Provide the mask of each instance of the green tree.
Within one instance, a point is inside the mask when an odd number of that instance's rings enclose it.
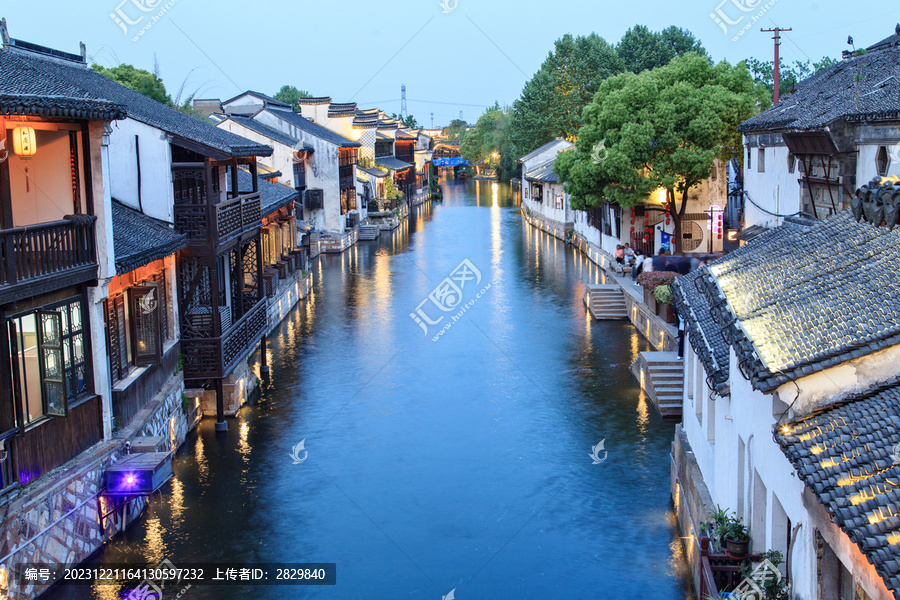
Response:
[[[107,68],[94,63],[91,68],[96,72],[116,82],[168,106],[174,106],[172,99],[168,94],[161,78],[148,71],[136,68],[128,64],[121,64],[115,67]]]
[[[415,129],[419,126],[417,121],[413,115],[408,115],[404,118],[397,114],[392,114],[392,118],[396,120],[401,122],[404,127],[412,128]]]
[[[293,86],[287,85],[283,85],[280,89],[274,96],[275,99],[285,103],[290,104],[295,112],[300,112],[300,107],[297,101],[300,98],[308,98],[312,96],[308,91],[299,89]]]
[[[788,65],[783,60],[779,60],[780,72],[780,92],[785,92],[806,78],[832,66],[839,61],[830,57],[823,57],[820,61],[814,62],[808,59],[804,61],[797,60]],[[766,61],[750,58],[745,61],[755,82],[765,87],[770,95],[774,94],[774,61]],[[766,107],[772,105],[770,101]]]
[[[516,172],[518,168],[516,152],[509,138],[509,128],[512,116],[510,109],[500,107],[498,102],[492,107],[488,108],[476,123],[475,127],[466,133],[460,146],[460,155],[472,163],[485,160],[498,170],[499,179],[507,182]]]
[[[454,119],[443,131],[442,135],[450,142],[462,143],[461,142],[468,128],[466,121],[458,119]]]
[[[574,139],[581,124],[581,113],[584,106],[589,103],[604,79],[622,71],[622,65],[613,46],[595,33],[585,36],[574,36],[567,34],[555,42],[554,47],[534,77],[527,82],[519,99],[514,103],[509,137],[523,155],[556,137]]]
[[[656,68],[668,64],[673,58],[692,52],[706,54],[700,42],[687,30],[671,26],[659,32],[650,31],[646,26],[636,25],[626,32],[616,47],[616,52],[623,65],[623,69],[636,73]]]
[[[560,153],[554,167],[569,194],[573,194],[572,207],[578,209],[589,209],[608,199],[626,208],[639,204],[655,189],[664,188],[675,231],[679,231],[687,204],[688,190],[709,177],[716,158],[725,160],[741,154],[741,139],[736,127],[753,114],[756,100],[754,84],[746,65],[731,66],[725,61],[714,66],[707,57],[694,52],[674,59],[666,66],[636,74],[629,72],[605,80],[591,104],[584,109],[584,124],[579,133],[575,151]]]

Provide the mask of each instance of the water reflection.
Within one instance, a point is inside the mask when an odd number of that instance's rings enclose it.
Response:
[[[178,453],[174,478],[137,524],[98,554],[96,562],[149,561],[165,556],[177,564],[208,561],[287,562],[322,561],[338,564],[337,587],[191,588],[190,598],[438,598],[455,587],[458,598],[675,598],[687,595],[680,553],[672,522],[668,489],[672,424],[662,423],[632,380],[627,367],[648,344],[625,322],[595,322],[586,317],[582,298],[585,284],[603,282],[600,271],[564,243],[523,224],[507,186],[490,182],[444,182],[444,201],[415,208],[399,229],[338,255],[325,255],[316,260],[311,298],[290,313],[269,340],[271,376],[262,399],[242,411],[222,435],[205,421]],[[476,265],[491,288],[438,342],[432,342],[408,315],[464,258]],[[58,588],[52,599],[111,599],[108,592],[94,588]],[[610,458],[592,466],[588,451],[603,438]],[[288,457],[292,447],[305,438],[308,460],[298,466]]]

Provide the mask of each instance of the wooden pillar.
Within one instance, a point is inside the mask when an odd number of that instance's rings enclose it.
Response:
[[[7,229],[13,227],[12,202],[10,187],[10,173],[8,157],[12,155],[11,140],[7,140],[6,125],[6,120],[0,116],[0,159],[4,159],[0,163],[0,227]]]
[[[227,424],[224,417],[224,398],[223,379],[218,378],[215,380],[216,400],[216,410],[217,414],[216,418],[215,429],[218,432],[222,432],[227,431]]]
[[[270,370],[267,361],[267,335],[264,335],[261,340],[260,344],[261,358],[261,365],[260,370],[263,375],[267,376]]]
[[[258,170],[256,161],[255,159],[250,163],[249,167],[252,180],[252,192],[254,193],[258,192]]]
[[[230,162],[231,173],[232,191],[232,198],[236,197],[240,195],[239,187],[238,172],[238,166],[237,159],[232,159]]]

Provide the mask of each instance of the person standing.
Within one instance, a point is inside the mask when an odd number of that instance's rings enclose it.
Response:
[[[657,255],[652,260],[652,271],[665,271],[667,266],[666,250],[660,249]]]

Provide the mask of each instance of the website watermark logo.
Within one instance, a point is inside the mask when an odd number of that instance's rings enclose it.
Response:
[[[456,9],[458,5],[458,0],[441,0],[438,5],[442,8],[442,12],[445,14],[449,13]]]
[[[442,600],[455,600],[455,588],[454,588],[447,594],[442,596]]]
[[[608,451],[605,451],[604,445],[605,443],[605,438],[596,445],[591,448],[591,452],[589,455],[593,461],[592,464],[600,464],[606,460],[608,455]],[[600,451],[604,451],[603,457],[598,456]]]
[[[308,451],[305,450],[305,443],[306,439],[304,438],[302,441],[292,448],[292,452],[289,455],[293,461],[292,464],[300,464],[306,460],[308,456]],[[300,451],[304,452],[302,458],[300,458]]]
[[[172,590],[172,586],[179,587],[182,579],[187,570],[178,568],[168,559],[164,559],[157,567],[148,570],[154,574],[154,578],[147,578],[136,587],[128,590],[122,600],[163,600],[164,590],[168,584]],[[171,598],[179,599],[191,588],[191,584],[187,584]]]
[[[490,282],[475,294],[470,293],[480,284],[482,277],[481,273],[468,259],[464,259],[453,271],[448,277],[441,281],[429,295],[416,307],[415,312],[411,312],[410,316],[423,331],[424,335],[429,335],[429,326],[439,326],[449,315],[448,320],[431,340],[436,341],[456,322],[460,319],[465,312],[474,305],[491,286]],[[470,298],[464,305],[463,300],[467,293]],[[451,315],[441,313],[456,313]]]
[[[122,0],[109,15],[112,20],[123,32],[125,36],[131,35],[131,41],[136,42],[157,22],[162,18],[165,13],[179,0],[171,0],[162,6],[163,0]]]
[[[890,147],[889,154],[891,165],[900,165],[900,144],[897,144]],[[2,162],[2,158],[0,158],[0,162]]]
[[[594,146],[591,153],[591,158],[594,164],[601,165],[607,159],[609,155],[609,151],[605,145],[605,137],[596,144]]]
[[[731,42],[735,42],[770,10],[778,0],[770,0],[763,5],[763,0],[722,0],[708,16],[721,28],[725,36],[732,35]],[[739,28],[736,33],[732,34],[735,30],[734,28]]]
[[[731,592],[733,596],[736,596],[742,600],[762,600],[768,597],[767,588],[780,584],[783,578],[782,574],[770,560],[765,559]]]

